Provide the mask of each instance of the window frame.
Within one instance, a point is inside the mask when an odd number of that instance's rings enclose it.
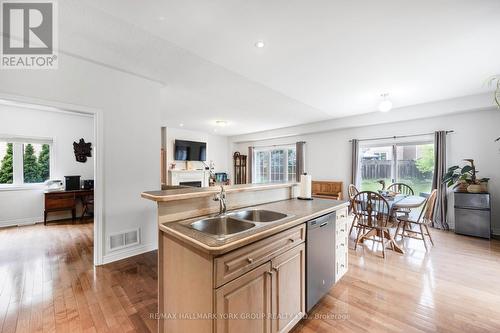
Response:
[[[422,139],[411,141],[398,141],[388,142],[382,141],[371,143],[364,144],[360,144],[359,149],[358,162],[358,168],[357,172],[358,178],[355,185],[360,189],[362,184],[361,170],[362,166],[361,162],[362,158],[362,152],[363,148],[372,148],[387,147],[391,147],[392,151],[391,161],[391,182],[396,183],[400,181],[398,173],[399,167],[398,152],[397,147],[425,145],[431,144],[435,147],[435,143],[433,139],[429,138],[428,139],[422,138]]]
[[[34,183],[24,183],[24,145],[29,143],[34,144],[49,144],[49,179],[52,179],[55,162],[54,145],[54,139],[52,138],[29,137],[6,135],[0,135],[0,141],[13,144],[13,184],[0,184],[0,191],[19,190],[34,190],[44,188],[44,182]]]
[[[295,150],[296,154],[296,145],[280,145],[278,146],[266,147],[258,148],[254,148],[252,163],[252,174],[254,175],[254,179],[252,179],[252,183],[258,184],[269,183],[294,182],[289,180],[288,163],[289,154],[289,150]],[[279,181],[271,181],[272,167],[272,151],[279,151],[284,150],[283,169],[283,180]],[[261,171],[257,172],[258,167],[257,162],[257,155],[260,153],[267,153],[268,164],[267,173],[266,177],[267,181],[257,181],[256,177],[258,176],[262,179]],[[295,166],[296,169],[296,163]]]

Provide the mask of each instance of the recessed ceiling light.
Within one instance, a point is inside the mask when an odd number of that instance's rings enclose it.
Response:
[[[264,48],[265,45],[264,41],[260,40],[255,43],[255,47],[260,48]]]
[[[184,123],[180,123],[179,126],[182,127],[184,126]]]
[[[161,16],[158,18],[160,21],[164,21],[166,18],[163,16]]]
[[[379,111],[384,112],[389,112],[392,108],[393,104],[388,98],[389,94],[388,93],[384,93],[380,96],[384,99],[379,103],[378,107]]]
[[[214,128],[214,132],[217,132],[217,128]]]
[[[221,127],[225,127],[227,125],[227,121],[223,120],[217,120],[216,123],[217,126]]]

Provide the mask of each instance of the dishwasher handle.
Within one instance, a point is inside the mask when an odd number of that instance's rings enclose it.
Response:
[[[320,228],[325,226],[328,225],[329,221],[327,221],[321,224],[320,224],[319,228],[320,226]]]

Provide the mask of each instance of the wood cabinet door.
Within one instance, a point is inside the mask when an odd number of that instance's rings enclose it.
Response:
[[[271,286],[272,278],[271,263],[268,262],[215,290],[215,306],[216,312],[215,329],[217,333],[271,333],[271,315],[272,311],[271,306]]]
[[[289,332],[302,318],[306,314],[305,293],[305,243],[302,244],[288,251],[272,260],[273,276],[273,284],[272,288],[273,296],[273,313],[274,317],[272,322],[273,332]]]

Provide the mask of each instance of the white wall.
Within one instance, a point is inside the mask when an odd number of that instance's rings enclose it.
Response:
[[[59,70],[20,70],[2,71],[0,78],[0,95],[17,95],[49,101],[87,107],[102,110],[102,133],[103,179],[103,236],[104,262],[115,260],[157,248],[157,236],[156,205],[152,202],[141,198],[140,193],[146,190],[154,190],[160,187],[160,166],[159,155],[160,149],[160,84],[156,83],[90,62],[60,54]],[[141,231],[141,243],[137,247],[119,252],[108,252],[106,239],[110,233],[139,227]],[[15,204],[22,210],[22,204]]]
[[[205,163],[209,164],[211,160],[215,162],[215,172],[230,172],[230,162],[231,160],[229,142],[227,136],[216,135],[198,131],[187,130],[180,128],[167,127],[167,159],[168,167],[170,170],[170,165],[174,160],[174,143],[176,139],[181,140],[198,141],[207,143],[207,159]],[[175,161],[176,165],[176,169],[186,169],[186,162],[182,161]],[[192,162],[193,168],[205,168],[202,162]]]
[[[350,181],[351,147],[349,140],[353,138],[357,139],[426,133],[438,130],[455,130],[455,133],[448,135],[448,165],[460,164],[464,158],[474,158],[482,177],[491,177],[490,190],[492,198],[493,217],[492,221],[495,235],[500,233],[500,143],[493,142],[500,134],[500,110],[493,111],[477,111],[440,117],[399,122],[388,124],[343,129],[313,134],[299,135],[260,141],[236,143],[232,144],[232,151],[247,151],[248,146],[253,145],[284,144],[303,140],[307,142],[306,155],[306,171],[311,174],[315,180],[340,180],[344,182],[345,192]],[[451,227],[454,227],[453,203],[451,199],[449,205]],[[273,135],[273,133],[266,133],[266,135]]]
[[[93,117],[89,116],[36,110],[12,106],[0,105],[0,134],[27,137],[40,137],[53,139],[51,155],[51,179],[59,179],[64,180],[64,175],[81,175],[83,179],[94,179],[94,157],[89,157],[86,163],[80,163],[75,160],[72,143],[82,138],[87,142],[94,143],[94,134]],[[8,190],[0,190],[0,226],[7,226],[34,223],[43,221],[44,200],[43,195],[44,187],[37,186],[30,189]],[[70,212],[50,213],[48,220],[58,219],[72,216]],[[22,209],[18,206],[22,202]]]

